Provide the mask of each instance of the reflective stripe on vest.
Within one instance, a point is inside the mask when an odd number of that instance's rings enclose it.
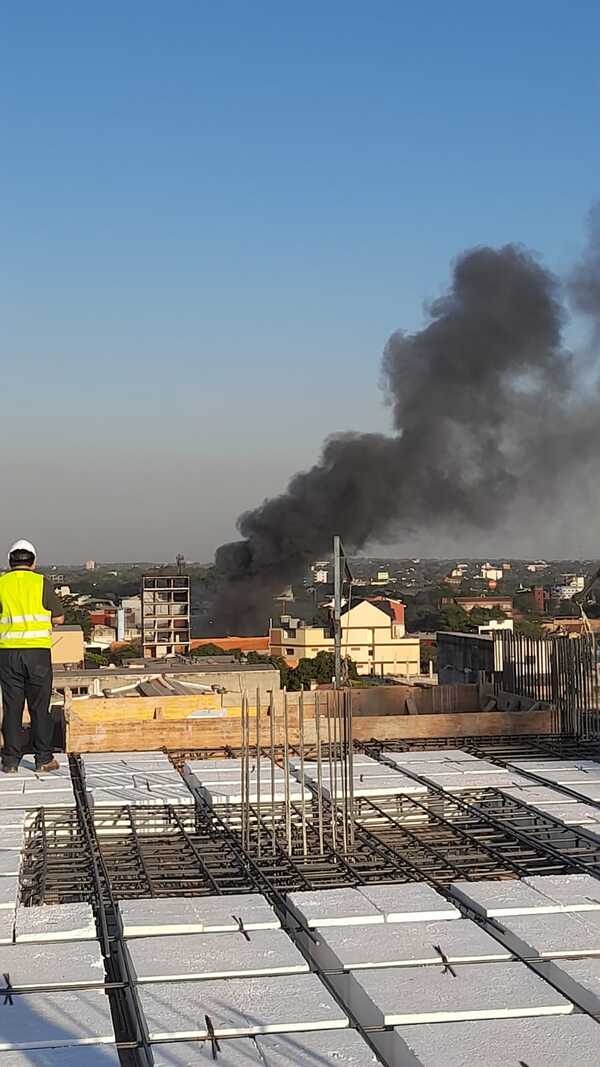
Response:
[[[51,612],[44,608],[43,601],[44,579],[42,575],[26,570],[14,570],[0,576],[0,649],[50,648],[52,643],[52,633]]]

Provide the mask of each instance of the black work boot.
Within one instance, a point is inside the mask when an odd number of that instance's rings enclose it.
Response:
[[[7,764],[2,761],[1,769],[3,773],[10,774],[14,774],[18,773],[18,766],[14,764]]]

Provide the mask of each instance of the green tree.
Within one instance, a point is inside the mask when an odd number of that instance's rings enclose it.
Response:
[[[540,638],[544,636],[543,619],[541,616],[531,616],[527,618],[519,620],[514,623],[514,632],[523,636],[535,638]]]
[[[462,632],[475,632],[477,628],[469,614],[461,606],[454,603],[450,603],[443,606],[440,611],[439,616],[439,624],[438,628],[443,631]]]
[[[73,596],[66,596],[61,598],[64,606],[65,625],[69,625],[80,626],[83,631],[85,642],[89,641],[91,636],[92,625],[89,612],[82,607],[76,604],[76,598]]]
[[[211,656],[224,656],[233,655],[232,651],[225,650],[221,647],[213,643],[209,643],[197,647],[191,650],[190,655],[193,658],[199,658]],[[239,652],[239,650],[232,650]]]

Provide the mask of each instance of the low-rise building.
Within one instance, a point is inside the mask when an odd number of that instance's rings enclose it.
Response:
[[[481,567],[481,577],[488,581],[496,582],[502,580],[504,573],[502,569],[487,563]]]
[[[414,676],[420,673],[420,642],[418,637],[406,636],[404,617],[404,605],[399,601],[379,597],[372,600],[364,600],[343,612],[341,617],[342,655],[355,663],[359,674],[370,675]],[[321,651],[333,651],[334,643],[331,631],[322,627],[308,626],[301,620],[289,620],[286,624],[272,629],[270,635],[270,655],[282,656],[293,667],[303,658],[313,659]]]
[[[468,613],[477,608],[488,610],[497,610],[511,616],[513,609],[513,599],[509,596],[485,596],[461,596],[454,598],[454,602],[461,607]],[[448,597],[442,602],[449,603]]]
[[[53,627],[52,636],[51,656],[53,667],[60,669],[78,668],[82,667],[84,660],[84,635],[80,626],[62,625]]]

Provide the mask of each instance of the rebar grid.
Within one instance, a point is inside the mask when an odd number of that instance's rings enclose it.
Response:
[[[27,830],[21,859],[20,878],[20,901],[25,906],[79,902],[94,903],[94,886],[92,866],[77,811],[65,810],[48,812],[40,808]]]
[[[157,897],[216,895],[255,891],[256,886],[245,869],[242,851],[236,852],[223,837],[210,809],[200,805],[175,807],[165,805],[145,808],[125,807],[104,810],[95,814],[94,821],[99,846],[116,899]]]

